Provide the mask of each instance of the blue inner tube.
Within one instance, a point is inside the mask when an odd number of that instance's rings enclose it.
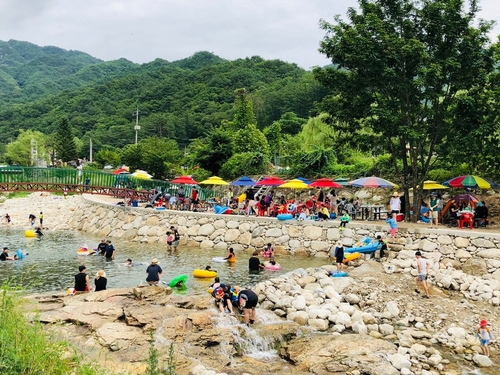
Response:
[[[424,223],[428,223],[430,222],[429,215],[429,209],[427,207],[423,206],[420,211],[420,220],[424,222]]]
[[[348,272],[338,272],[338,271],[333,273],[329,276],[334,277],[344,277],[348,276]]]
[[[291,214],[279,214],[278,216],[277,214],[277,219],[280,220],[289,220],[293,219],[293,215]]]

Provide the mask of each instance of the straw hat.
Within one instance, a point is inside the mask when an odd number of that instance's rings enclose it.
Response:
[[[391,195],[394,197],[399,197],[399,193],[396,191]]]
[[[104,277],[106,277],[106,274],[104,270],[99,270],[96,275],[97,278]]]
[[[154,258],[151,263],[153,264],[157,264],[158,263],[158,259]]]

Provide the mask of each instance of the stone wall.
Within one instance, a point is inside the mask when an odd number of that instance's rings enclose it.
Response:
[[[277,253],[299,254],[320,257],[328,257],[339,240],[346,246],[351,246],[365,236],[375,237],[379,234],[386,236],[389,227],[382,222],[351,222],[345,230],[341,232],[338,227],[339,222],[279,221],[274,218],[221,215],[180,211],[159,211],[150,209],[115,206],[97,202],[84,198],[76,209],[69,223],[70,227],[104,238],[109,237],[144,243],[166,243],[166,232],[171,225],[177,226],[182,238],[181,244],[189,246],[225,249],[231,246],[235,251],[260,248],[269,242],[273,243]],[[426,256],[436,261],[452,264],[456,268],[469,267],[477,269],[478,260],[481,268],[478,273],[488,272],[492,273],[500,269],[500,234],[496,233],[462,230],[417,228],[413,227],[406,229],[399,228],[398,238],[391,245],[391,257],[403,250],[411,251],[422,250]]]

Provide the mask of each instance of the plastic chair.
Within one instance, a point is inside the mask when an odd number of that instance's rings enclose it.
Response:
[[[472,230],[474,222],[474,215],[471,213],[464,213],[460,216],[459,221],[459,229],[463,229],[464,223],[468,223],[469,225],[469,229]]]

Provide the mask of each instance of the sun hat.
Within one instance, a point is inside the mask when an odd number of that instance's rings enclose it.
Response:
[[[156,258],[154,258],[151,263],[156,264],[158,263],[158,259]]]
[[[97,278],[102,277],[106,277],[106,274],[104,270],[99,270],[96,275]]]
[[[399,195],[400,194],[396,191],[395,191],[392,196],[394,197],[398,197]]]
[[[435,192],[431,192],[431,194],[429,195],[433,196],[437,196],[437,193]]]
[[[481,327],[485,326],[489,325],[488,324],[487,320],[484,320],[484,319],[480,321],[480,325]]]

